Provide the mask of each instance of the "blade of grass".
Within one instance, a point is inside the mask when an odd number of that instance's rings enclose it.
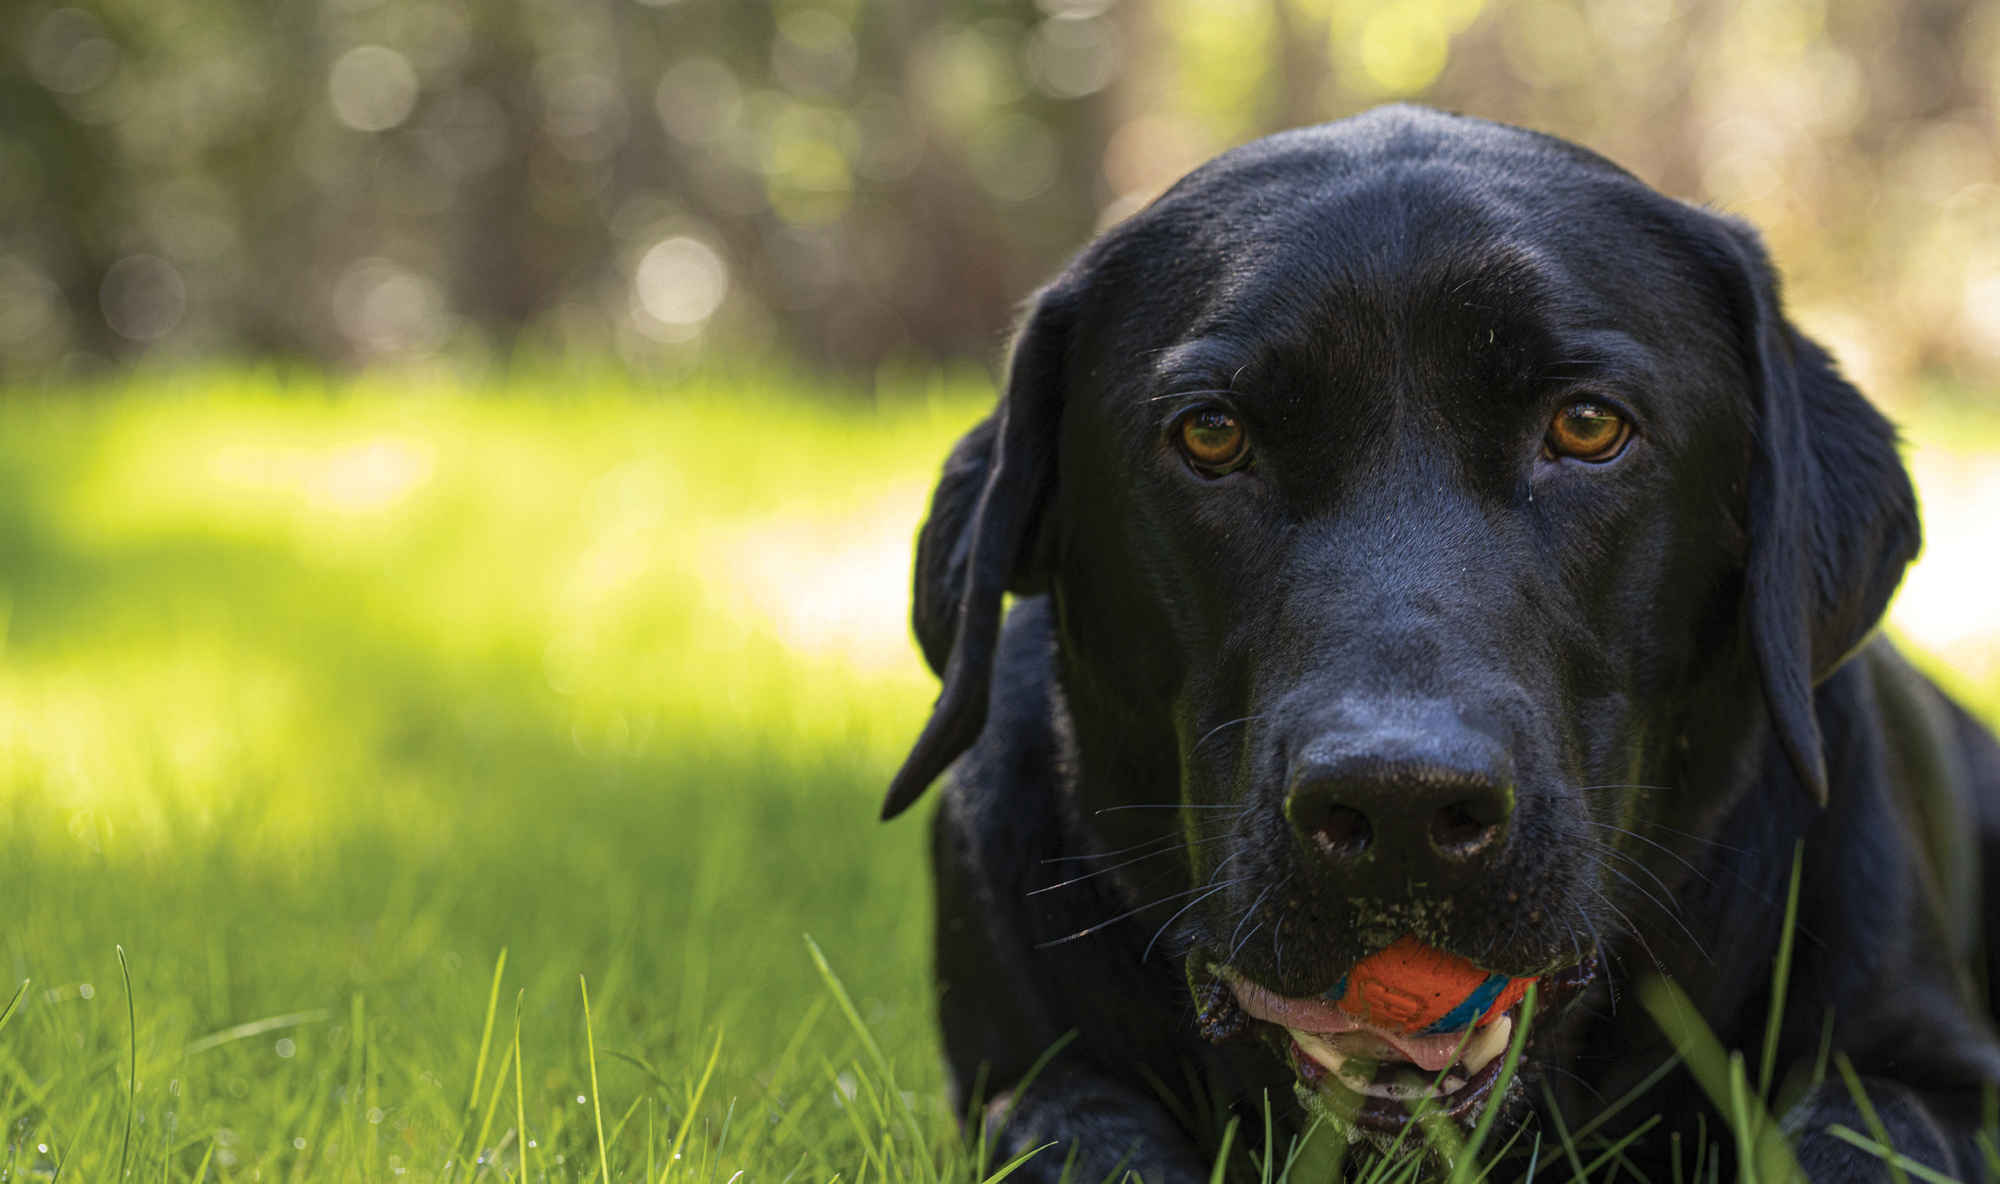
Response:
[[[715,1156],[718,1163],[726,1147],[728,1138],[733,1125],[733,1118],[736,1105],[736,1099],[732,1098],[726,1111],[723,1125],[714,1145],[715,1149]],[[712,1170],[705,1178],[712,1184],[713,1175]],[[618,1136],[614,1132],[614,1142]],[[739,1177],[742,1172],[736,1173]]]
[[[788,1083],[806,1039],[824,1012],[827,1002],[823,995],[814,999],[807,1012],[780,1056],[769,1083],[763,1087],[766,1103]],[[775,1124],[768,1122],[754,1122],[740,1147],[739,1154],[747,1161],[766,1134],[772,1131]]]
[[[664,1184],[670,1178],[688,1134],[695,1120],[700,1104],[718,1061],[723,1037],[722,1029],[718,1029],[717,1039],[698,1084],[692,1094],[688,1108],[662,1167],[659,1184]]]
[[[0,1012],[0,1029],[4,1029],[15,1013],[32,979],[23,979],[6,1008],[4,1012]]]
[[[285,1014],[239,1025],[197,1040],[185,1046],[182,1055],[191,1056],[228,1043],[282,1028],[327,1021],[332,1013],[327,1009],[316,1009],[311,1011]]]
[[[586,1030],[587,1056],[591,1085],[591,1100],[597,1135],[601,1174],[600,1178],[607,1184],[611,1181],[608,1166],[608,1149],[605,1141],[598,1081],[591,1014],[586,982],[580,973],[579,984],[582,997]]]
[[[219,1143],[219,1136],[211,1139],[207,1150],[200,1161],[196,1172],[193,1178],[192,1184],[204,1184],[206,1174],[210,1162]]]
[[[1546,1078],[1543,1078],[1542,1085],[1545,1099],[1548,1105],[1548,1112],[1554,1122],[1565,1154],[1573,1169],[1572,1184],[1587,1184],[1587,1175],[1574,1140],[1570,1134],[1561,1113],[1561,1109]]]
[[[1739,1140],[1748,1135],[1754,1148],[1754,1167],[1749,1170],[1767,1184],[1801,1179],[1791,1148],[1760,1099],[1746,1096],[1738,1104],[1731,1076],[1731,1059],[1678,983],[1658,975],[1640,980],[1638,993],[1642,1003],[1676,1048],[1696,1080],[1718,1110],[1731,1116],[1740,1109],[1744,1117],[1736,1132]]]
[[[1056,1144],[1052,1141],[1023,1152],[983,1180],[980,1184],[999,1184],[1035,1155]]]
[[[1992,1181],[2000,1179],[2000,1147],[1988,1131],[1976,1132],[1975,1140],[1982,1154],[1986,1171],[1984,1179],[1988,1184]]]
[[[1800,887],[1802,874],[1804,841],[1800,838],[1796,843],[1779,949],[1773,964],[1773,978],[1770,1008],[1759,1071],[1757,1097],[1768,1104],[1784,1015],[1789,976],[1793,955]]]
[[[1265,1138],[1262,1162],[1260,1169],[1260,1184],[1273,1184],[1274,1139],[1272,1111],[1268,1088],[1262,1092],[1262,1112]]]
[[[1478,1119],[1461,1160],[1453,1162],[1450,1184],[1465,1184],[1504,1104],[1526,1044],[1536,1011],[1538,998],[1538,983],[1530,983],[1519,1008],[1520,1022],[1516,1023],[1501,1071],[1487,1102]]]
[[[823,980],[859,1037],[865,1050],[890,1092],[895,1094],[913,1150],[928,1145],[913,1109],[895,1086],[891,1067],[822,951],[808,933],[804,939]],[[919,1154],[912,1157],[919,1166],[922,1180],[927,1184],[938,1184],[935,1165],[928,1156]]]
[[[1894,1171],[1898,1170],[1915,1175],[1929,1184],[1963,1184],[1958,1181],[1853,1130],[1842,1124],[1832,1124],[1827,1129],[1828,1133],[1883,1160]]]
[[[617,1146],[624,1130],[642,1102],[648,1099],[644,1095],[635,1098],[617,1124],[613,1127],[609,1140],[609,1146]]]
[[[1874,1140],[1893,1154],[1894,1149],[1885,1127],[1867,1094],[1847,1054],[1843,1051],[1834,1053],[1835,1064],[1843,1079]],[[1909,1184],[1908,1176],[1904,1168],[1894,1159],[1885,1159],[1894,1184]]]
[[[490,1048],[496,1013],[498,996],[508,952],[507,947],[503,947],[498,956],[489,994],[482,1035],[475,1064],[475,1072],[463,1111],[463,1115],[448,1158],[445,1173],[446,1181],[456,1168],[462,1142],[476,1111]],[[483,1145],[484,1133],[476,1142]],[[498,1072],[504,1077],[504,1066]]]
[[[499,1170],[504,1180],[504,1169],[498,1169],[499,1160],[511,1142],[515,1140],[518,1134],[517,1130],[511,1128],[504,1133],[495,1147],[493,1158],[480,1164],[480,1169],[474,1178],[475,1182],[485,1180],[490,1173]],[[504,1073],[504,1065],[500,1072]]]
[[[1583,1169],[1587,1178],[1607,1163],[1622,1157],[1624,1151],[1664,1119],[1663,1115],[1656,1114],[1643,1122],[1601,1152],[1593,1159],[1584,1165]]]
[[[513,1056],[513,1049],[503,1050],[503,1058],[496,1071],[496,1077],[484,1115],[470,1153],[476,1160],[482,1156],[506,1079],[506,1075]],[[458,1153],[455,1148],[453,1156],[455,1162]]]
[[[1676,1052],[1665,1059],[1661,1065],[1619,1099],[1586,1123],[1578,1127],[1574,1135],[1580,1142],[1649,1090],[1675,1068],[1682,1064],[1682,1057]]]
[[[1738,1050],[1729,1054],[1729,1114],[1738,1149],[1738,1173],[1741,1184],[1758,1184],[1758,1156],[1756,1152],[1759,1131],[1747,1104],[1748,1085],[1744,1059]]]
[[[1825,1011],[1822,1027],[1821,1039],[1808,1092],[1824,1083],[1832,1048],[1835,1017],[1834,1009],[1829,1006]]]
[[[1008,1105],[999,1126],[1002,1131],[1010,1124],[1014,1113],[1023,1096],[1040,1074],[1061,1050],[1079,1036],[1078,1029],[1071,1029],[1051,1043],[1038,1057],[1011,1091]]]
[[[526,1147],[528,1140],[525,1118],[525,1107],[520,1050],[520,1027],[521,1011],[525,993],[524,988],[518,992],[514,1021],[513,1045],[517,1107],[517,1129],[520,1133],[518,1145],[519,1159],[519,1184],[527,1184]]]
[[[1100,1184],[1118,1184],[1123,1178],[1128,1166],[1136,1155],[1141,1144],[1140,1140],[1135,1139],[1121,1158],[1114,1165],[1110,1173],[1106,1175]]]
[[[661,1073],[651,1064],[642,1058],[612,1049],[606,1049],[607,1054],[639,1070],[664,1092],[672,1089],[671,1085]]]
[[[122,1182],[125,1178],[129,1157],[132,1131],[136,1115],[137,1071],[136,1005],[133,998],[128,961],[121,945],[115,945],[128,1005],[128,1038],[130,1055],[128,1089],[128,1107],[118,1172],[115,1179]]]
[[[860,1079],[855,1080],[853,1097],[848,1095],[831,1063],[822,1061],[822,1070],[835,1093],[836,1103],[853,1127],[864,1154],[864,1160],[854,1184],[864,1184],[868,1167],[873,1164],[883,1175],[886,1184],[887,1178],[887,1166],[883,1156],[884,1149],[877,1147],[862,1119],[858,1103],[862,1092]],[[884,1131],[885,1145],[888,1137]]]
[[[1241,1119],[1239,1115],[1231,1118],[1225,1130],[1217,1156],[1212,1169],[1209,1184],[1223,1184],[1226,1173],[1228,1156]]]

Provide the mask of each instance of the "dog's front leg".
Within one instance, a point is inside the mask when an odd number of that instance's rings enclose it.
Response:
[[[1069,1184],[1122,1184],[1128,1172],[1137,1174],[1146,1184],[1200,1184],[1209,1175],[1186,1136],[1156,1101],[1079,1065],[1054,1065],[1024,1091],[1002,1093],[986,1109],[987,1131],[995,1149],[989,1160],[996,1167],[1031,1149],[1042,1148],[1010,1178],[1031,1184],[1054,1184],[1067,1174]]]
[[[1878,1184],[1892,1179],[1886,1162],[1836,1135],[1829,1129],[1838,1124],[1872,1139],[1871,1127],[1858,1108],[1844,1082],[1829,1080],[1800,1101],[1782,1121],[1786,1132],[1796,1137],[1796,1154],[1800,1166],[1812,1184]],[[1959,1149],[1963,1141],[1954,1137],[1917,1092],[1902,1084],[1878,1078],[1859,1079],[1893,1150],[1955,1179],[1967,1179]]]

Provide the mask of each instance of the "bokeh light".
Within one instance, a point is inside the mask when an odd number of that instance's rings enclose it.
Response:
[[[877,0],[542,0],[513,7],[468,0],[272,0],[257,21],[227,20],[211,0],[121,6],[61,1],[2,22],[0,211],[0,372],[32,380],[131,357],[268,352],[344,366],[447,355],[474,368],[521,351],[608,351],[629,366],[682,374],[692,355],[644,346],[696,324],[655,319],[630,285],[647,248],[686,232],[731,265],[728,306],[698,320],[705,358],[775,351],[865,382],[913,357],[993,359],[1021,297],[1097,230],[1132,214],[1206,157],[1257,135],[1409,98],[1579,139],[1672,194],[1739,213],[1764,229],[1795,304],[1890,401],[2000,382],[1993,276],[2000,274],[1999,21],[1974,0],[1292,0],[948,0],[906,12]],[[371,297],[355,295],[386,259],[408,274]],[[658,209],[629,226],[635,201]]]
[[[345,125],[364,132],[382,132],[401,124],[411,113],[418,93],[417,77],[408,60],[396,51],[378,44],[351,49],[336,61],[329,76],[328,91],[334,111]]]

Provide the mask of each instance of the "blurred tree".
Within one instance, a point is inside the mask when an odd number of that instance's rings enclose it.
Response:
[[[1989,376],[2000,367],[2000,216],[1994,90],[2000,82],[2000,7],[1968,0],[251,0],[83,0],[9,6],[0,15],[0,368],[18,379],[135,358],[242,352],[352,364],[436,357],[468,366],[513,349],[614,352],[639,369],[680,372],[714,346],[780,353],[862,376],[996,353],[1018,300],[1097,228],[1130,213],[1207,155],[1262,133],[1405,97],[1540,128],[1590,144],[1667,191],[1741,212],[1766,230],[1809,323],[1876,384],[1942,368]]]

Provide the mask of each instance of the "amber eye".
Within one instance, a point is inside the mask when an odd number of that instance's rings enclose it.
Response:
[[[1239,421],[1227,412],[1216,408],[1205,408],[1185,417],[1180,423],[1180,440],[1184,452],[1196,467],[1212,475],[1227,473],[1247,459],[1247,437]]]
[[[1630,423],[1624,416],[1607,406],[1588,402],[1578,402],[1566,406],[1557,413],[1546,435],[1546,447],[1551,454],[1591,462],[1606,462],[1619,454],[1630,435]]]

